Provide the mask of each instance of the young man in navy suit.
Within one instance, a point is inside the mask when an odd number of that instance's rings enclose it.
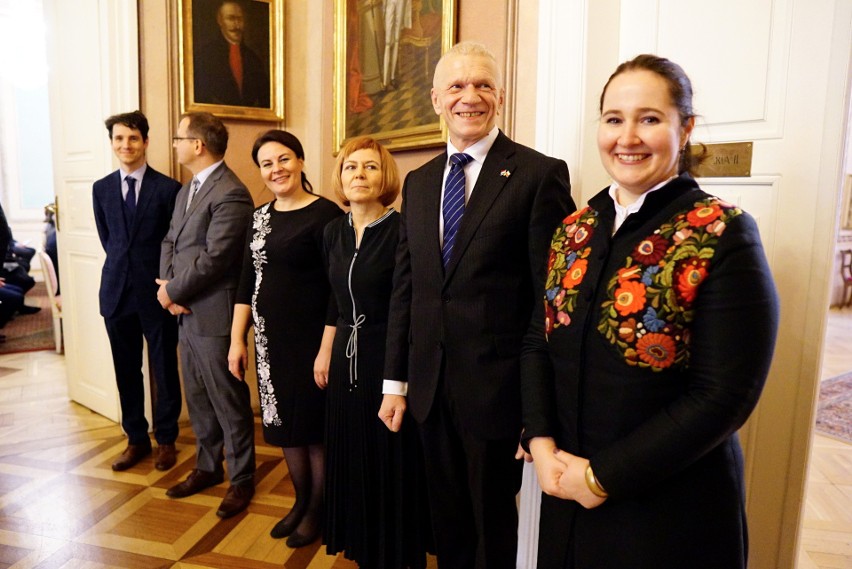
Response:
[[[158,450],[154,466],[159,470],[169,470],[176,462],[175,440],[178,434],[178,420],[181,409],[181,391],[177,365],[177,319],[159,305],[156,295],[161,243],[167,232],[180,184],[146,165],[149,126],[146,117],[138,111],[110,116],[105,122],[114,152],[119,162],[119,169],[93,184],[93,203],[97,230],[106,255],[102,272],[99,296],[101,314],[104,318],[111,348],[122,413],[122,426],[128,437],[128,446],[112,465],[112,470],[121,471],[130,468],[152,452],[144,406],[143,363],[143,337],[147,341],[150,371],[155,381],[153,420]]]
[[[442,569],[515,568],[518,514],[514,499],[521,485],[522,464],[515,459],[521,432],[520,383],[519,362],[522,338],[528,326],[534,302],[539,302],[550,239],[560,220],[573,210],[567,165],[512,141],[497,128],[496,123],[505,94],[495,58],[483,45],[467,42],[454,46],[436,65],[432,93],[433,109],[447,124],[449,135],[448,150],[408,175],[403,190],[403,209],[389,317],[385,372],[384,399],[379,416],[391,430],[398,430],[406,407],[419,424],[423,445],[438,562]]]

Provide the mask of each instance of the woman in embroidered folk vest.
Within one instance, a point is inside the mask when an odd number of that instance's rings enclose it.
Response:
[[[778,300],[754,220],[740,209],[702,191],[689,172],[695,161],[688,141],[694,125],[691,83],[679,65],[654,55],[642,55],[619,66],[601,93],[598,145],[602,161],[614,183],[591,199],[588,206],[567,217],[553,236],[543,297],[527,338],[522,363],[525,433],[545,495],[542,501],[539,568],[607,569],[744,568],[748,553],[742,456],[736,433],[756,405],[770,366],[778,322]]]

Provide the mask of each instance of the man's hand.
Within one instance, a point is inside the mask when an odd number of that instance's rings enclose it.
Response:
[[[406,409],[407,402],[405,397],[400,395],[384,394],[378,416],[382,422],[386,425],[389,430],[393,432],[398,432],[401,427],[404,413]]]
[[[168,310],[172,315],[191,314],[191,310],[181,305],[174,303],[170,298],[166,286],[169,281],[162,279],[155,279],[155,282],[160,285],[157,294],[157,298],[163,308]]]
[[[173,303],[168,307],[168,311],[173,315],[192,314],[191,310],[181,305],[175,304],[177,303]]]
[[[168,309],[173,303],[170,298],[166,286],[169,281],[164,279],[155,279],[156,284],[160,285],[157,294],[157,298],[159,302],[164,309]]]

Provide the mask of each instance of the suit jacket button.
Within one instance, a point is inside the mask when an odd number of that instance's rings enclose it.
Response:
[[[442,300],[444,304],[448,304],[451,300],[451,297],[447,296],[446,296],[442,298]]]

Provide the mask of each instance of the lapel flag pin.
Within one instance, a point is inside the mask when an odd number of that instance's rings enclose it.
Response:
[[[505,169],[500,172],[500,176],[507,178],[511,175],[511,171]]]

